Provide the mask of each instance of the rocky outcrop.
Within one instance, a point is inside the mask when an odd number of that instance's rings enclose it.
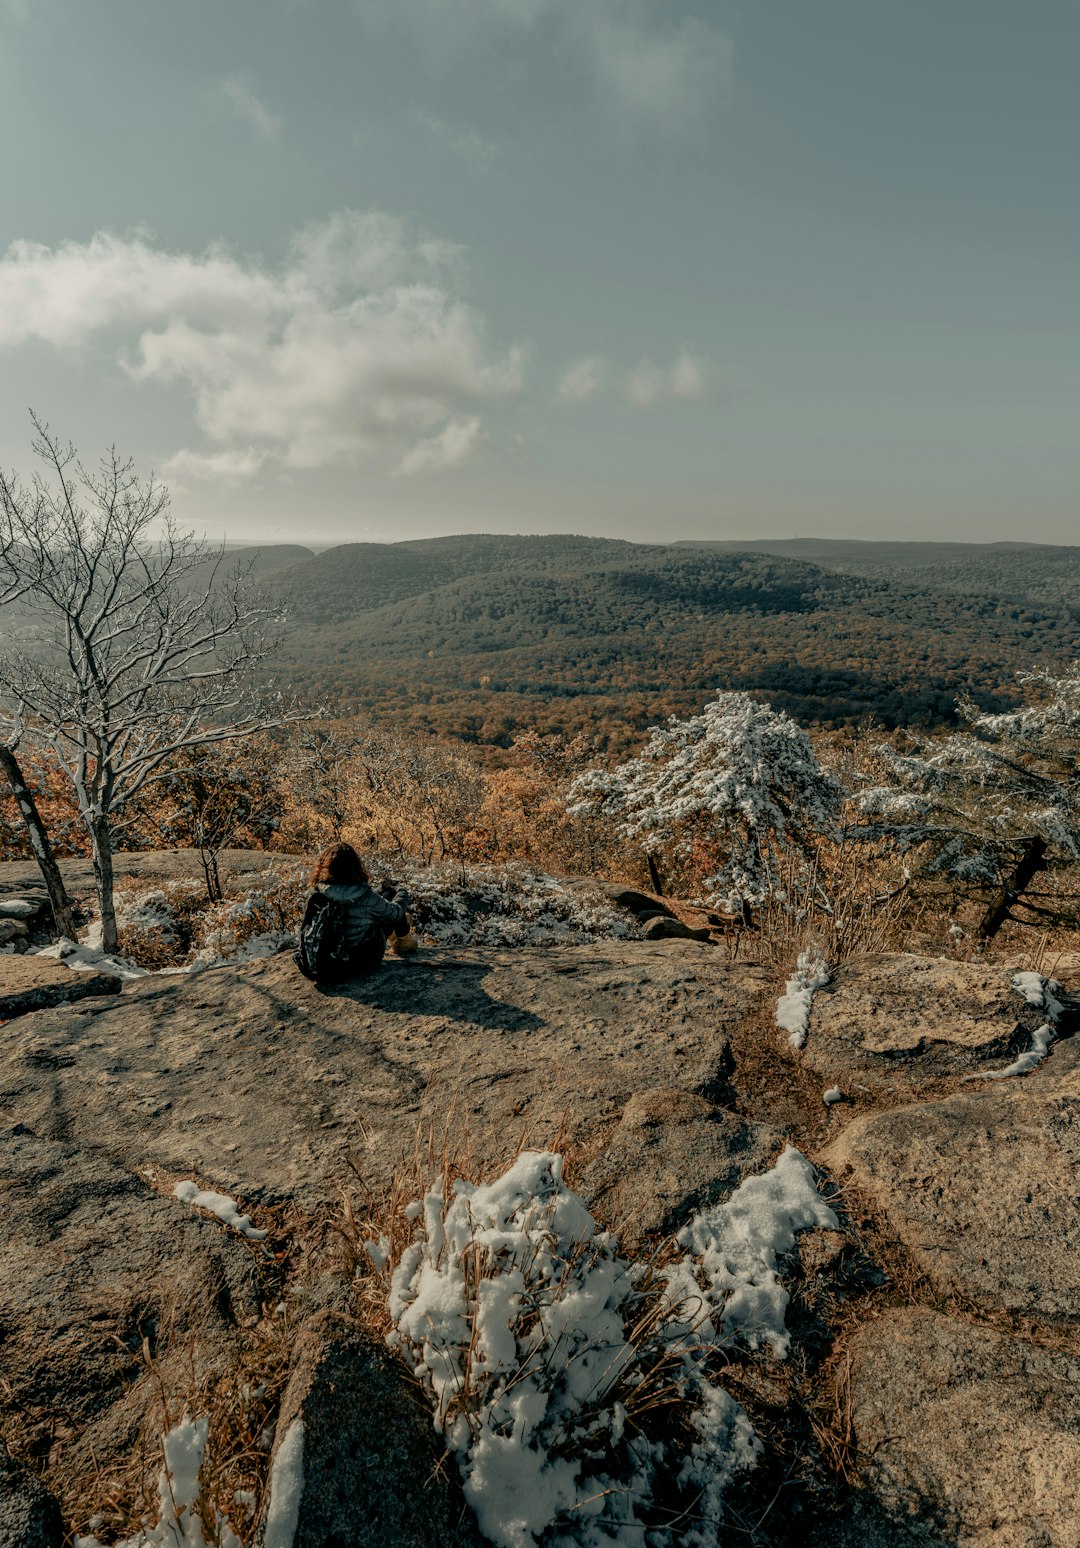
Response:
[[[4,1443],[0,1440],[0,1548],[61,1548],[66,1536],[59,1503],[30,1470],[12,1460]]]
[[[920,1308],[899,1308],[860,1328],[846,1346],[851,1365],[851,1407],[863,1480],[888,1520],[919,1530],[913,1541],[955,1544],[957,1548],[1074,1548],[1080,1540],[1080,1355],[1037,1345]]]
[[[254,1323],[260,1315],[259,1276],[252,1248],[217,1222],[153,1190],[143,1177],[106,1159],[91,1146],[42,1138],[18,1123],[0,1132],[0,1188],[5,1226],[0,1234],[0,1337],[4,1403],[54,1439],[50,1481],[72,1520],[86,1504],[85,1481],[132,1449],[144,1419],[165,1387],[177,1393],[195,1389],[212,1370],[227,1370],[236,1348],[236,1328]],[[58,1096],[58,1115],[63,1123],[64,1098]]]
[[[837,1179],[850,1179],[886,1221],[890,1232],[908,1251],[939,1294],[959,1294],[991,1310],[1004,1310],[1055,1321],[1080,1321],[1080,1204],[1075,1183],[1080,1171],[1080,1044],[1069,1039],[1032,1076],[984,1085],[967,1084],[953,1097],[858,1117],[823,1154],[823,1162]]]
[[[461,1492],[453,1463],[447,1464],[426,1403],[382,1342],[350,1319],[326,1311],[311,1319],[298,1342],[291,1376],[281,1406],[270,1472],[286,1444],[302,1455],[302,1490],[295,1506],[294,1548],[433,1548],[484,1548]],[[262,1516],[260,1541],[265,1541],[267,1521],[276,1510],[272,1481]]]
[[[820,1075],[823,1085],[863,1091],[882,1101],[908,1101],[921,1091],[964,1076],[1002,1068],[1031,1046],[1033,1032],[1047,1020],[1044,1012],[1028,1003],[1012,983],[1012,973],[1000,967],[914,957],[900,954],[881,954],[855,958],[838,968],[829,983],[814,992],[802,1062]]]
[[[773,1545],[808,1542],[815,1548],[1052,1548],[1077,1540],[1057,1468],[1076,1468],[1075,1361],[1080,1313],[1080,1212],[1076,1206],[1080,1044],[1064,1036],[1032,1074],[995,1083],[981,1078],[1025,1049],[1039,1017],[1002,970],[892,956],[845,964],[813,998],[807,1046],[797,1052],[774,1024],[779,975],[693,939],[515,949],[426,950],[327,994],[300,977],[288,955],[186,975],[144,977],[119,993],[55,1005],[6,1023],[0,1035],[0,1360],[0,1418],[14,1413],[12,1449],[61,1499],[67,1526],[87,1527],[86,1478],[117,1469],[157,1410],[163,1380],[175,1394],[260,1381],[251,1339],[269,1340],[292,1368],[275,1432],[272,1396],[249,1437],[249,1453],[278,1460],[303,1435],[304,1485],[298,1508],[295,1548],[423,1548],[476,1541],[428,1420],[395,1359],[353,1319],[356,1236],[339,1252],[342,1188],[379,1195],[397,1170],[437,1173],[443,1151],[477,1170],[500,1168],[522,1147],[559,1146],[570,1181],[628,1249],[640,1252],[769,1167],[790,1136],[843,1188],[830,1201],[851,1216],[839,1229],[807,1231],[782,1266],[794,1352],[790,1364],[765,1371],[733,1353],[729,1377],[769,1438],[790,1430],[792,1450],[764,1463],[745,1520],[767,1516]],[[837,1360],[851,1371],[851,1433],[861,1489],[825,1500],[824,1464],[798,1409],[800,1384],[839,1337]],[[173,1196],[181,1178],[230,1195],[274,1236],[260,1242]],[[50,962],[54,982],[81,988],[86,978]],[[825,1109],[824,1084],[840,1084],[849,1100]],[[1026,1318],[1024,1340],[1006,1332],[1005,1316]],[[40,959],[0,958],[16,972]],[[250,1501],[267,1518],[274,1493]],[[898,1306],[907,1291],[926,1304]]]
[[[619,1121],[599,1156],[577,1178],[578,1186],[628,1246],[644,1236],[676,1231],[693,1214],[725,1198],[748,1175],[766,1170],[783,1146],[783,1134],[764,1125],[748,1123],[714,1106],[700,1096],[676,1087],[660,1087],[633,1095],[624,1107]]]
[[[418,1126],[490,1165],[507,1161],[522,1143],[542,1147],[561,1137],[596,1151],[635,1092],[663,1085],[723,1101],[732,1068],[724,1027],[747,1014],[770,986],[764,970],[726,963],[707,945],[680,942],[663,945],[628,943],[515,951],[472,949],[393,960],[370,979],[324,994],[301,977],[288,955],[190,977],[142,979],[87,1015],[81,1006],[44,1012],[8,1028],[0,1057],[0,1111],[46,1137],[90,1143],[117,1163],[197,1176],[246,1199],[292,1198],[317,1208],[348,1175],[352,1155],[373,1185],[382,1184],[414,1148]]]
[[[72,1003],[89,997],[118,994],[122,988],[122,980],[113,973],[73,972],[55,959],[36,955],[28,957],[0,956],[0,1022],[31,1012]]]

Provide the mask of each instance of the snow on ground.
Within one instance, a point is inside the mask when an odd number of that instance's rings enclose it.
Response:
[[[834,1085],[823,1092],[822,1099],[825,1105],[830,1106],[835,1104],[843,1100],[843,1094],[840,1088]]]
[[[164,1465],[159,1476],[159,1519],[155,1526],[142,1530],[114,1548],[208,1548],[200,1506],[200,1477],[210,1421],[205,1416],[194,1420],[185,1415],[183,1420],[163,1437]],[[213,1523],[210,1542],[222,1548],[241,1548],[240,1541],[220,1513],[213,1511],[210,1519]],[[105,1548],[94,1536],[75,1536],[73,1548]]]
[[[269,1500],[262,1548],[292,1548],[303,1494],[304,1476],[303,1465],[305,1428],[302,1420],[296,1418],[290,1425],[276,1452],[270,1476]]]
[[[174,1196],[181,1201],[209,1212],[250,1240],[263,1240],[269,1232],[253,1227],[249,1216],[241,1214],[234,1200],[229,1196],[208,1190],[203,1190],[193,1181],[188,1180],[177,1183],[174,1189]]]
[[[786,1294],[777,1275],[777,1258],[792,1248],[796,1232],[812,1225],[837,1225],[835,1216],[817,1195],[810,1164],[789,1146],[771,1172],[745,1181],[724,1205],[695,1218],[679,1238],[687,1253],[648,1294],[640,1268],[620,1258],[614,1237],[599,1229],[582,1200],[563,1183],[562,1159],[553,1153],[524,1153],[498,1181],[484,1185],[458,1181],[447,1199],[438,1186],[410,1212],[417,1232],[391,1275],[389,1305],[395,1328],[390,1341],[403,1351],[432,1400],[435,1424],[458,1461],[465,1491],[483,1533],[499,1548],[604,1548],[643,1548],[652,1539],[646,1524],[657,1485],[680,1490],[686,1543],[694,1548],[719,1548],[724,1492],[737,1471],[753,1466],[761,1448],[743,1409],[707,1375],[708,1356],[738,1340],[784,1355]],[[655,1420],[673,1390],[679,1393],[696,1439],[688,1451],[677,1451]],[[383,1242],[369,1254],[377,1265],[384,1259]]]
[[[795,1048],[801,1048],[805,1043],[808,1031],[810,1010],[814,991],[829,982],[828,966],[817,948],[807,948],[798,958],[795,972],[785,985],[785,992],[777,1002],[775,1018],[778,1026],[789,1033],[789,1041]]]
[[[668,1298],[698,1337],[722,1346],[726,1342],[741,1342],[756,1351],[766,1344],[776,1358],[785,1358],[790,1341],[784,1325],[789,1296],[778,1275],[778,1260],[793,1249],[798,1232],[812,1228],[838,1229],[838,1219],[816,1190],[813,1167],[796,1148],[788,1144],[770,1171],[747,1178],[726,1201],[694,1217],[678,1236],[678,1243],[688,1250],[681,1261],[668,1270]]]
[[[88,929],[86,939],[82,944],[63,938],[30,954],[59,960],[63,965],[75,971],[94,973],[109,973],[126,980],[134,980],[148,975],[148,971],[123,958],[105,953],[101,947],[102,928],[100,921],[95,921]]]
[[[1047,1021],[1033,1032],[1031,1046],[1004,1069],[978,1073],[969,1079],[1003,1079],[1025,1074],[1039,1066],[1045,1057],[1055,1034],[1054,1025],[1064,1009],[1056,996],[1062,987],[1060,982],[1048,979],[1038,972],[1017,972],[1011,980],[1013,988],[1022,995],[1027,1004],[1032,1005],[1045,1012]]]

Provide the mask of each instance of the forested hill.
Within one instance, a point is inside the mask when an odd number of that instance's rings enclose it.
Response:
[[[751,551],[807,561],[841,573],[985,596],[1004,601],[1031,602],[1044,606],[1053,599],[1076,605],[1080,597],[1080,547],[1006,542],[980,544],[795,538],[730,542],[682,542],[674,546],[695,551]]]
[[[1046,549],[991,550],[975,547],[953,565],[957,585],[939,565],[932,583],[878,556],[841,554],[828,566],[786,553],[684,545],[644,545],[581,537],[507,537],[478,535],[389,544],[349,544],[279,569],[267,578],[291,608],[286,671],[307,692],[340,711],[379,710],[403,723],[483,742],[505,743],[526,726],[571,731],[588,728],[621,745],[666,713],[687,714],[719,686],[758,689],[808,723],[835,725],[872,715],[885,725],[948,723],[962,691],[993,707],[1015,702],[1015,673],[1033,663],[1062,664],[1080,654],[1080,581],[1064,579],[1044,603],[1005,590],[1013,557],[1035,555],[1044,567]],[[1080,550],[1056,550],[1066,575]]]

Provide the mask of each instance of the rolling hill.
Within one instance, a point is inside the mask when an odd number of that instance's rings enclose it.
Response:
[[[1060,665],[1080,654],[1080,550],[952,544],[935,565],[926,545],[832,545],[820,539],[750,546],[649,545],[576,537],[505,537],[478,535],[399,543],[345,545],[276,571],[267,580],[290,607],[293,620],[286,651],[286,675],[338,712],[373,711],[419,728],[504,746],[525,725],[570,732],[587,728],[620,746],[662,715],[690,713],[717,687],[759,689],[805,722],[835,726],[872,715],[884,725],[949,723],[964,690],[993,707],[1016,702],[1015,672],[1036,661]],[[1053,571],[1058,585],[1042,600],[1040,578]],[[816,561],[790,551],[795,545],[823,556]]]

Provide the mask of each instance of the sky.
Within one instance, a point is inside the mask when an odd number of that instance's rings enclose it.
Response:
[[[29,475],[31,407],[91,463],[111,443],[168,482],[180,525],[242,542],[386,540],[468,531],[597,533],[643,541],[796,536],[1077,542],[1080,480],[1080,201],[1075,196],[1080,5],[1060,0],[183,0],[0,0],[0,463]]]

